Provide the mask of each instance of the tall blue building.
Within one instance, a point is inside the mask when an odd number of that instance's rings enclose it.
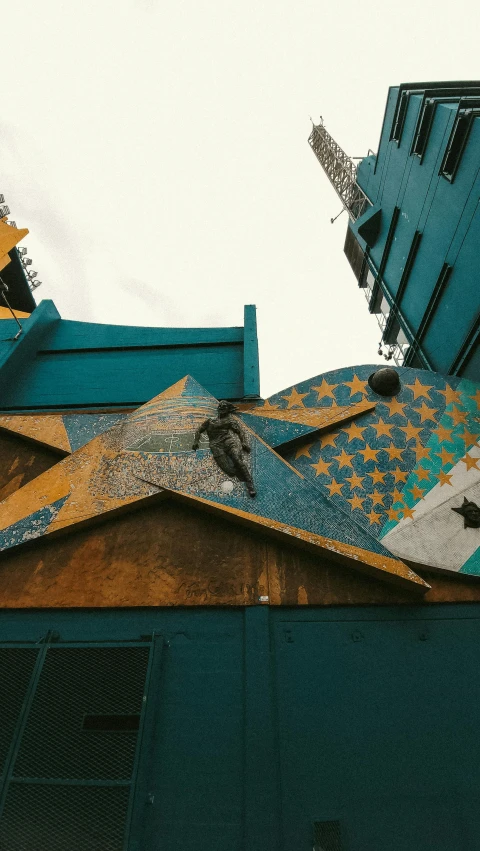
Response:
[[[381,331],[381,344],[397,363],[477,380],[480,375],[480,82],[419,82],[390,87],[378,151],[361,160],[357,168],[320,124],[313,127],[309,142],[348,211],[350,218],[344,250],[359,284],[364,290],[370,312],[377,315]]]

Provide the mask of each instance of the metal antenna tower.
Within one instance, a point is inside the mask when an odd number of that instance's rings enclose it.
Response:
[[[371,203],[356,182],[357,167],[352,159],[346,154],[325,129],[322,122],[316,126],[312,120],[312,130],[308,139],[309,144],[340,199],[343,206],[347,211],[351,220],[354,221],[362,215]]]

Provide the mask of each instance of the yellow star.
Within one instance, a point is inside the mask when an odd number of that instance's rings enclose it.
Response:
[[[351,505],[352,510],[357,509],[362,509],[365,499],[361,499],[358,495],[355,494],[352,498],[347,499],[346,501],[350,503]]]
[[[349,455],[342,448],[340,455],[334,457],[334,460],[337,460],[339,468],[347,466],[352,466],[351,460],[354,456],[353,453]]]
[[[324,397],[332,398],[335,401],[335,397],[333,391],[338,385],[330,385],[324,378],[320,386],[312,386],[312,390],[317,392],[318,396],[317,401]]]
[[[318,462],[315,464],[310,465],[315,471],[316,476],[322,475],[330,475],[329,471],[329,467],[331,462],[327,462],[320,458]]]
[[[452,475],[446,473],[442,471],[441,471],[437,474],[437,478],[440,483],[441,486],[447,484],[451,486],[451,481]]]
[[[398,521],[401,512],[392,508],[391,508],[389,509],[388,509],[386,513],[387,513],[388,520],[393,521]]]
[[[303,399],[309,394],[307,393],[298,393],[295,388],[292,388],[290,396],[284,396],[280,397],[287,401],[287,408],[298,407],[304,407]]]
[[[349,382],[347,381],[343,383],[350,388],[351,395],[355,395],[356,393],[360,393],[365,394],[366,392],[367,381],[363,381],[358,378],[356,374],[354,374],[352,381]]]
[[[420,421],[423,422],[429,420],[436,422],[435,415],[437,413],[437,409],[430,408],[426,405],[424,401],[422,401],[421,407],[413,409],[416,413],[418,413],[420,417]]]
[[[404,385],[411,390],[413,394],[415,399],[423,397],[431,401],[429,391],[433,389],[433,386],[425,386],[421,384],[417,377],[413,385]]]
[[[408,441],[412,439],[418,440],[420,432],[423,430],[422,427],[414,427],[410,422],[405,426],[398,426],[398,428],[404,432],[406,436],[406,440]]]
[[[397,502],[403,503],[403,493],[396,488],[393,490],[392,497],[392,504],[399,503]]]
[[[445,447],[442,447],[440,452],[434,454],[440,457],[442,462],[442,466],[445,466],[447,464],[452,464],[453,466],[454,460],[454,453],[446,451]]]
[[[363,455],[364,464],[365,463],[370,460],[371,460],[377,463],[377,457],[380,450],[375,450],[370,446],[367,445],[365,449],[359,450],[358,454]]]
[[[475,457],[471,456],[467,452],[465,458],[460,459],[466,466],[467,471],[473,469],[479,470],[480,468],[476,465],[480,459],[479,457]]]
[[[372,428],[376,430],[377,434],[377,438],[384,435],[392,439],[391,431],[395,427],[394,424],[387,424],[380,418],[377,423],[371,423]]]
[[[418,443],[413,447],[408,448],[415,453],[416,459],[417,462],[422,459],[430,457],[430,450],[419,443]]]
[[[407,405],[398,401],[398,400],[394,398],[388,403],[384,403],[389,411],[389,418],[395,415],[399,415],[406,418],[407,415],[404,413],[404,409]]]
[[[342,496],[342,489],[345,483],[336,482],[334,479],[330,484],[326,484],[326,487],[329,491],[330,497],[337,494]]]
[[[377,513],[372,509],[372,511],[364,516],[369,520],[370,524],[380,523],[381,515]]]
[[[409,491],[412,495],[414,499],[415,500],[422,499],[426,489],[422,489],[417,486],[418,485],[413,485],[413,487],[409,489]]]
[[[456,424],[462,423],[466,423],[468,412],[464,410],[462,410],[455,406],[452,406],[452,409],[447,412],[447,415],[451,418],[453,423]]]
[[[273,410],[278,410],[280,406],[276,405],[272,405],[268,399],[266,400],[265,400],[262,406],[257,409],[258,410],[268,410],[266,411]]]
[[[447,428],[443,425],[438,425],[436,432],[435,432],[438,438],[439,442],[448,441],[450,440],[452,432],[452,428]]]
[[[415,511],[415,509],[411,509],[406,506],[403,509],[403,517],[404,519],[409,518],[407,519],[412,519]]]
[[[336,450],[336,440],[339,436],[339,432],[331,432],[320,436],[322,450],[328,446],[333,446]]]
[[[354,490],[356,488],[361,488],[364,478],[353,472],[352,476],[346,478],[346,481],[350,482],[350,490]]]
[[[361,440],[365,443],[365,438],[363,437],[363,433],[367,427],[360,427],[355,423],[352,422],[349,426],[342,432],[347,435],[347,442],[357,439]]]
[[[295,460],[303,456],[310,458],[310,451],[314,445],[313,441],[312,443],[299,447],[295,455]]]
[[[461,400],[459,391],[453,389],[450,385],[446,384],[444,390],[438,390],[437,392],[441,393],[445,398],[445,406],[454,403],[461,404]]]
[[[479,434],[470,432],[465,428],[464,432],[461,436],[463,442],[464,442],[466,449],[469,449],[472,445],[476,444],[479,438]]]
[[[406,482],[408,475],[408,471],[402,471],[398,466],[394,469],[396,470],[391,471],[395,482],[399,481]]]
[[[377,467],[372,471],[367,474],[372,478],[372,481],[374,484],[381,483],[383,484],[385,477],[387,474],[387,472],[383,472],[379,471]]]
[[[430,472],[426,469],[420,466],[416,468],[416,474],[419,481],[426,480],[428,480],[430,476]]]
[[[372,506],[375,505],[380,504],[383,506],[386,494],[382,494],[374,490],[369,496],[372,501]]]
[[[402,460],[402,455],[403,449],[400,447],[392,446],[388,447],[383,450],[388,453],[390,461],[394,459]]]

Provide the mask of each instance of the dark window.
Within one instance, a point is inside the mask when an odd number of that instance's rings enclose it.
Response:
[[[351,266],[357,280],[357,282],[361,280],[365,262],[365,255],[363,250],[356,238],[350,227],[348,227],[347,230],[344,248],[344,252]]]
[[[422,158],[425,151],[432,123],[435,109],[435,101],[431,99],[426,101],[418,123],[416,132],[412,148],[412,153],[417,155]]]
[[[439,173],[449,181],[453,181],[461,160],[471,126],[473,118],[476,114],[471,110],[467,110],[459,113],[451,133]]]

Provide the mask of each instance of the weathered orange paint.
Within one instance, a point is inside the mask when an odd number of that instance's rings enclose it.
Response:
[[[61,415],[0,415],[0,429],[14,433],[47,447],[60,450],[63,454],[69,454],[71,450],[69,439]]]
[[[373,605],[412,604],[411,592],[358,573],[320,553],[315,555],[265,537],[262,533],[234,526],[222,517],[203,513],[171,500],[159,506],[153,504],[92,527],[45,539],[3,554],[0,560],[0,597],[2,608],[15,608],[255,605],[260,596],[268,596],[270,605]],[[480,601],[480,581],[468,576],[433,575],[428,577],[432,587],[416,604]]]

